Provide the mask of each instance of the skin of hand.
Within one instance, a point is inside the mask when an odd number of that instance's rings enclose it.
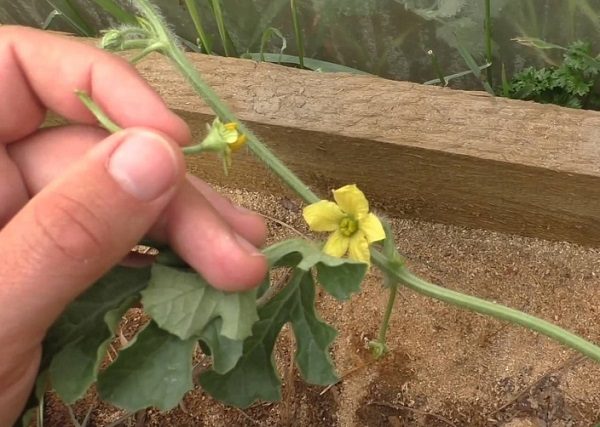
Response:
[[[161,99],[125,61],[113,55],[69,39],[32,29],[0,25],[0,200],[0,387],[0,426],[8,426],[16,421],[32,389],[40,362],[41,344],[47,330],[69,303],[128,254],[131,248],[145,236],[167,243],[216,288],[233,291],[252,288],[266,275],[267,261],[256,248],[264,243],[267,228],[259,215],[234,206],[198,178],[187,176],[180,146],[189,144],[191,137],[187,125],[167,108]],[[75,95],[74,90],[85,90],[124,131],[109,135],[95,125],[95,120]],[[74,124],[46,129],[40,129],[48,110],[58,113]]]

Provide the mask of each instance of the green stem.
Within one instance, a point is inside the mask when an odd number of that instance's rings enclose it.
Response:
[[[205,101],[223,121],[236,123],[240,132],[245,135],[248,141],[247,144],[251,151],[260,159],[277,175],[304,200],[309,203],[317,202],[321,199],[315,194],[284,164],[242,123],[237,118],[233,113],[219,98],[210,87],[203,80],[195,68],[182,51],[174,48],[165,50],[168,55],[198,93],[201,94]]]
[[[562,344],[578,351],[596,361],[600,363],[600,348],[578,336],[546,321],[513,309],[478,298],[447,289],[428,282],[412,274],[406,267],[390,268],[387,258],[377,251],[371,250],[373,262],[386,273],[400,281],[407,287],[419,293],[455,306],[523,326],[547,336]]]
[[[428,53],[430,55],[433,69],[439,80],[441,85],[445,87],[447,84],[447,82],[443,74],[436,55],[431,49]]]
[[[493,63],[492,38],[492,30],[491,7],[491,0],[485,0],[485,24],[486,50],[486,54],[487,62],[491,64]],[[486,69],[488,83],[493,87],[493,77],[492,68],[491,66]]]
[[[122,46],[122,50],[144,49],[146,49],[152,41],[153,40],[145,39],[134,39],[130,40],[127,40],[123,42]]]
[[[299,61],[300,68],[305,68],[304,63],[304,55],[305,57],[304,48],[304,43],[302,31],[297,11],[296,0],[290,0],[290,4],[293,24],[297,45]]]
[[[520,325],[545,335],[586,355],[596,361],[600,362],[600,347],[593,344],[565,330],[546,321],[510,308],[471,296],[462,294],[430,283],[413,275],[405,267],[397,265],[397,260],[387,257],[375,249],[371,249],[372,261],[392,279],[396,279],[415,292],[443,301],[452,305]],[[238,124],[238,129],[247,136],[249,148],[306,202],[312,203],[320,200],[315,194],[240,122],[202,79],[197,71],[184,54],[171,40],[168,45],[162,51],[170,57],[196,90],[221,119]],[[168,34],[147,0],[137,0],[148,20],[152,22],[157,29],[159,39],[164,41]]]
[[[80,90],[76,90],[75,93],[86,107],[96,118],[105,129],[112,133],[118,132],[122,129],[109,118],[95,102],[91,98],[88,94]]]
[[[386,338],[386,334],[389,327],[389,323],[391,315],[395,302],[397,294],[398,287],[396,283],[392,283],[390,287],[390,293],[388,299],[386,308],[384,313],[384,317],[380,327],[378,338],[378,342],[385,346]]]
[[[203,152],[210,151],[205,149],[205,147],[201,144],[195,144],[197,145],[182,147],[182,152],[186,155],[190,155],[199,154]]]
[[[196,0],[185,0],[186,6],[194,24],[196,30],[201,44],[204,49],[204,52],[208,54],[212,54],[212,48],[210,40],[204,30],[201,19],[198,7],[197,8]]]
[[[141,60],[151,53],[157,51],[159,51],[165,47],[164,43],[160,41],[157,42],[152,44],[146,47],[140,52],[129,60],[132,64],[136,64]]]

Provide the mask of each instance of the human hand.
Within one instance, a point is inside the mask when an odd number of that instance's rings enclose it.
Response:
[[[48,328],[72,300],[127,255],[132,247],[145,235],[167,243],[214,286],[226,290],[242,290],[257,284],[266,273],[266,260],[257,249],[265,240],[266,230],[262,217],[234,206],[197,178],[186,177],[184,163],[179,146],[189,143],[190,134],[186,124],[169,110],[157,95],[126,62],[112,55],[74,41],[31,29],[5,26],[0,29],[0,203],[0,349],[0,426],[10,425],[16,420],[31,390],[38,370],[42,341]],[[75,95],[75,89],[87,91],[116,123],[128,130],[111,135],[93,125],[96,121]],[[48,129],[39,129],[49,109],[77,124]]]

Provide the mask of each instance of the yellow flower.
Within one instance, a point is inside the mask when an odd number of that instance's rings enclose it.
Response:
[[[237,124],[232,122],[228,123],[223,126],[229,131],[233,131],[237,132],[237,137],[235,141],[231,142],[228,141],[228,146],[231,150],[232,152],[236,152],[244,146],[246,142],[246,135],[242,134],[237,131]]]
[[[227,168],[231,167],[231,153],[239,150],[246,144],[246,136],[238,131],[237,124],[232,122],[223,124],[217,116],[214,120],[211,126],[207,126],[209,132],[201,144],[203,151],[212,151],[216,152],[222,157],[225,174],[229,173]]]
[[[369,204],[362,191],[358,189],[356,185],[347,185],[332,192],[336,203],[324,200],[312,204],[304,208],[303,216],[311,230],[319,232],[332,232],[322,251],[332,256],[341,257],[348,253],[350,258],[359,261],[370,264],[369,244],[385,239],[385,232],[380,221],[373,213],[369,213]]]

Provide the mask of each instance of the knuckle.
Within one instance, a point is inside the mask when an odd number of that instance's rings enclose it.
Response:
[[[95,214],[85,203],[60,193],[54,193],[49,203],[38,204],[34,210],[35,225],[38,229],[34,235],[39,236],[38,250],[49,251],[57,251],[67,258],[76,261],[87,261],[101,256],[105,249],[104,241],[109,231],[108,224]]]

